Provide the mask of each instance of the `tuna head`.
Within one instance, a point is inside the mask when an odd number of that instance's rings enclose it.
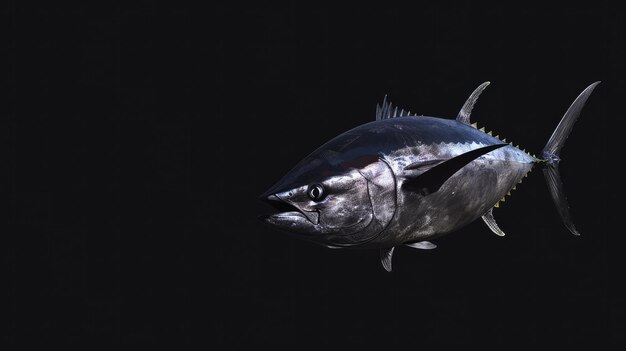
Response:
[[[268,223],[306,240],[311,241],[330,247],[346,247],[360,245],[372,240],[389,224],[395,212],[396,204],[396,183],[394,175],[389,165],[377,156],[337,149],[337,143],[330,142],[299,163],[275,185],[262,195],[261,199],[271,204],[281,212],[261,217]]]

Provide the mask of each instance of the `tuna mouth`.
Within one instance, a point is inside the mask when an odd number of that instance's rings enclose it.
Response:
[[[308,221],[312,224],[318,224],[319,218],[319,212],[314,212],[304,211],[282,199],[278,196],[274,194],[267,196],[263,196],[259,199],[270,205],[278,212],[272,214],[260,216],[259,219],[274,224],[278,222],[283,222],[290,221],[295,222],[304,220]]]

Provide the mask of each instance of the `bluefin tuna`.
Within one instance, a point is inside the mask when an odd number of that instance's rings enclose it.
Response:
[[[599,82],[592,83],[572,103],[539,155],[533,155],[492,133],[470,122],[470,114],[479,96],[490,83],[485,81],[471,94],[454,120],[417,115],[393,105],[385,99],[376,109],[376,120],[356,127],[330,140],[301,161],[277,183],[262,195],[261,199],[273,205],[280,212],[260,217],[266,222],[301,238],[331,248],[379,249],[382,265],[388,271],[392,271],[392,256],[395,247],[403,245],[418,249],[433,249],[437,246],[431,240],[456,231],[480,217],[496,235],[505,236],[493,217],[493,207],[497,208],[536,165],[542,169],[557,210],[567,229],[575,235],[580,235],[573,223],[559,174],[560,152],[587,99]]]

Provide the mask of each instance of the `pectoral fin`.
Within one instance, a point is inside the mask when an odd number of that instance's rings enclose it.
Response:
[[[505,236],[505,234],[498,226],[493,215],[493,208],[486,213],[482,216],[482,218],[487,225],[496,235],[501,236]]]
[[[406,244],[406,246],[417,249],[421,249],[428,250],[434,249],[438,246],[428,241],[422,241],[420,242],[413,243],[409,244]]]
[[[438,191],[447,180],[463,167],[475,159],[489,152],[509,144],[496,144],[475,149],[434,165],[420,162],[409,165],[403,170],[408,171],[424,167],[429,167],[427,170],[416,175],[406,175],[402,188],[409,191],[415,191],[425,196]]]
[[[380,254],[381,262],[384,268],[387,272],[391,272],[392,270],[392,257],[394,249],[394,247],[390,247],[392,248],[388,248],[380,249]]]

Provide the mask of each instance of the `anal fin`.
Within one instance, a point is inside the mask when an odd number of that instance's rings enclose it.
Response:
[[[493,215],[493,209],[492,207],[489,211],[482,216],[483,221],[487,224],[487,225],[496,235],[501,236],[505,236],[505,234],[498,226]]]

